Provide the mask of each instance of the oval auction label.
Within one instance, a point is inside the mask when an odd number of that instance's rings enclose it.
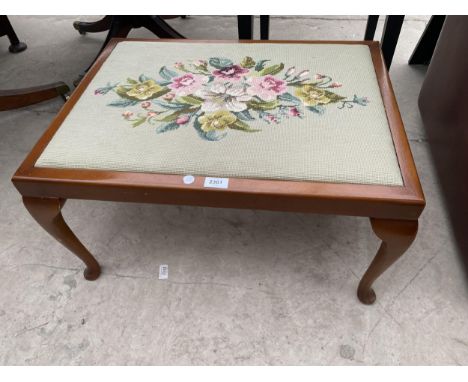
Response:
[[[183,177],[183,180],[184,184],[191,184],[195,181],[195,177],[191,175],[187,175]]]

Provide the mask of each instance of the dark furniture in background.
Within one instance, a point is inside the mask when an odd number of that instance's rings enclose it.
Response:
[[[142,15],[107,15],[101,20],[94,22],[74,22],[73,26],[80,34],[100,32],[108,30],[108,34],[96,56],[85,71],[73,82],[75,86],[80,82],[84,75],[91,67],[107,45],[111,39],[116,37],[123,38],[127,37],[131,30],[135,28],[146,28],[160,38],[186,38],[165,22],[163,18],[172,18],[177,16],[164,16]]]
[[[161,16],[139,15],[108,15],[98,21],[94,22],[74,22],[73,26],[80,34],[109,31],[95,59],[93,60],[85,71],[86,73],[102,52],[110,40],[115,37],[123,38],[127,36],[132,29],[143,27],[150,31],[160,38],[186,38],[163,20],[174,18],[180,16]],[[253,39],[253,16],[238,16],[238,33],[239,39]],[[268,39],[269,35],[269,16],[260,16],[261,26],[261,39]],[[83,72],[74,82],[75,87],[80,82],[84,75]],[[179,17],[185,18],[186,16]]]
[[[400,15],[395,15],[393,16],[386,16],[385,22],[382,34],[381,45],[382,53],[388,70],[390,68],[396,48],[401,30],[404,20],[404,16]],[[364,39],[369,41],[374,40],[375,31],[378,23],[379,15],[370,15],[367,22]]]
[[[65,99],[65,95],[70,90],[64,82],[56,82],[50,84],[33,87],[18,89],[0,90],[0,111],[3,111],[13,109],[30,105],[61,96]],[[0,15],[0,37],[7,35],[11,44],[8,50],[13,53],[18,53],[24,51],[28,46],[24,43],[20,42],[8,18],[4,15]]]
[[[398,40],[402,25],[405,17],[396,15],[394,16],[387,16],[386,19],[382,36],[381,47],[385,62],[388,70],[391,64]],[[254,16],[244,15],[238,17],[238,27],[239,39],[253,39],[254,20]],[[378,15],[372,15],[368,17],[364,40],[369,41],[374,40],[375,31],[378,23],[379,17]],[[260,16],[260,40],[269,40],[269,16]]]
[[[66,101],[66,95],[70,90],[68,86],[63,82],[56,82],[50,84],[33,87],[7,90],[0,90],[0,111],[10,110],[38,103],[60,96]]]
[[[11,44],[9,47],[9,51],[12,53],[18,53],[25,50],[28,46],[24,43],[19,41],[19,40],[7,16],[3,15],[0,15],[0,37],[7,36]]]
[[[101,53],[111,38],[116,37],[126,37],[132,28],[144,27],[151,31],[160,38],[186,38],[165,22],[164,18],[172,18],[178,16],[140,16],[107,16],[96,22],[74,22],[74,27],[82,34],[89,32],[100,32],[110,30],[97,56]],[[409,64],[425,64],[429,62],[444,20],[446,16],[433,16],[410,60]],[[386,16],[381,41],[382,53],[388,70],[391,65],[405,16],[401,15]],[[248,40],[254,38],[254,15],[237,15],[239,40]],[[363,40],[370,41],[374,40],[375,32],[379,19],[379,15],[369,15]],[[270,15],[260,15],[260,40],[269,40]],[[80,81],[83,75],[75,81],[75,85]],[[85,72],[89,70],[94,60]]]
[[[409,65],[429,65],[438,40],[440,34],[446,18],[446,16],[440,15],[435,15],[437,16],[432,16],[423,33],[418,43],[409,60]]]
[[[238,18],[238,35],[240,40],[247,39],[253,39],[254,35],[253,31],[254,29],[254,16],[250,15],[239,15]],[[261,15],[260,18],[260,40],[269,40],[269,17],[271,16],[265,15]]]
[[[419,98],[419,106],[426,133],[452,227],[465,270],[468,277],[468,107],[468,16],[447,16],[444,24],[421,90]]]
[[[122,15],[108,15],[95,22],[84,22],[78,21],[73,23],[74,28],[81,34],[109,31],[106,38],[96,57],[97,58],[112,37],[126,37],[133,28],[145,27],[160,38],[185,38],[163,20],[180,16]],[[39,102],[58,96],[64,96],[69,90],[66,84],[59,82],[51,84],[32,88],[0,91],[0,111],[15,107],[20,107]],[[429,23],[409,61],[409,64],[429,64],[440,32],[446,16],[433,16]],[[381,46],[387,69],[389,69],[391,64],[403,22],[405,16],[387,16],[382,36]],[[7,35],[11,43],[9,50],[13,53],[24,51],[27,47],[25,43],[20,42],[7,16],[0,16],[0,37]],[[253,39],[254,15],[238,15],[238,33],[239,39]],[[367,23],[364,39],[368,41],[373,40],[379,19],[379,15],[369,15]],[[269,40],[269,15],[260,15],[260,40]],[[81,74],[74,82],[75,86],[81,80],[84,74]],[[94,59],[85,71],[87,72],[96,59]]]
[[[446,16],[440,15],[432,16],[408,62],[411,65],[429,65]],[[405,16],[396,16],[387,16],[386,19],[382,36],[381,46],[384,57],[387,64],[388,69],[391,64]],[[378,15],[372,15],[368,17],[364,40],[373,40],[379,17]]]

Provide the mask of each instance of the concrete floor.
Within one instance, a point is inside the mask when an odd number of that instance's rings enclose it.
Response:
[[[0,115],[0,365],[220,364],[331,365],[381,364],[468,364],[468,288],[453,241],[417,107],[417,97],[426,70],[405,64],[428,19],[422,16],[407,18],[390,72],[427,200],[417,239],[405,256],[376,282],[377,304],[364,307],[355,296],[358,281],[380,245],[367,219],[347,217],[102,202],[70,201],[63,212],[71,227],[103,265],[103,274],[96,283],[83,280],[81,263],[42,230],[28,214],[9,179],[61,107],[60,99]],[[28,43],[28,50],[15,56],[7,52],[7,39],[0,38],[0,88],[30,86],[58,80],[70,83],[91,61],[104,37],[104,33],[81,36],[71,27],[74,20],[94,17],[10,17],[21,39]],[[365,17],[320,17],[274,18],[271,23],[271,37],[281,39],[361,39],[365,24]],[[170,22],[185,35],[194,38],[236,38],[236,22],[234,17],[194,17]],[[169,279],[161,282],[157,277],[159,264],[169,264]],[[151,37],[149,33],[138,29],[130,35]]]

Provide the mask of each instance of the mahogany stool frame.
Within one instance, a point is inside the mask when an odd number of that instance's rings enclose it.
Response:
[[[98,59],[13,176],[12,181],[22,196],[25,206],[37,222],[49,233],[85,263],[84,277],[88,280],[94,280],[99,277],[101,270],[99,263],[74,234],[64,220],[61,211],[67,199],[77,199],[165,204],[318,213],[369,217],[373,231],[383,241],[374,259],[360,281],[357,292],[359,300],[366,304],[372,304],[376,298],[372,285],[377,278],[401,256],[412,243],[417,233],[418,219],[425,206],[425,200],[397,104],[378,42],[368,41],[259,41],[251,40],[221,41],[224,43],[349,44],[367,45],[370,50],[403,180],[403,186],[394,186],[254,179],[230,178],[228,189],[203,188],[204,176],[197,176],[193,184],[184,184],[182,175],[98,170],[51,168],[41,168],[33,166],[83,92],[119,41],[151,41],[155,43],[176,42],[201,42],[197,40],[112,39]],[[201,41],[208,44],[220,41]]]

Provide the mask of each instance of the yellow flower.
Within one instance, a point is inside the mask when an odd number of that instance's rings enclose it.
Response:
[[[247,56],[241,61],[240,65],[245,68],[252,68],[256,64],[252,57]]]
[[[164,88],[156,83],[154,80],[146,80],[148,81],[141,82],[133,85],[131,89],[129,90],[120,87],[116,90],[119,94],[119,91],[128,97],[139,100],[145,100],[155,98],[157,93],[160,93]]]
[[[328,104],[331,100],[327,95],[326,91],[318,88],[313,85],[309,84],[305,84],[295,90],[295,95],[301,99],[305,105],[310,106],[315,106],[321,104]]]
[[[218,130],[224,130],[236,122],[237,118],[231,113],[229,111],[221,110],[222,111],[217,111],[213,113],[203,115],[198,118],[198,121],[201,125],[201,129],[206,132]]]

